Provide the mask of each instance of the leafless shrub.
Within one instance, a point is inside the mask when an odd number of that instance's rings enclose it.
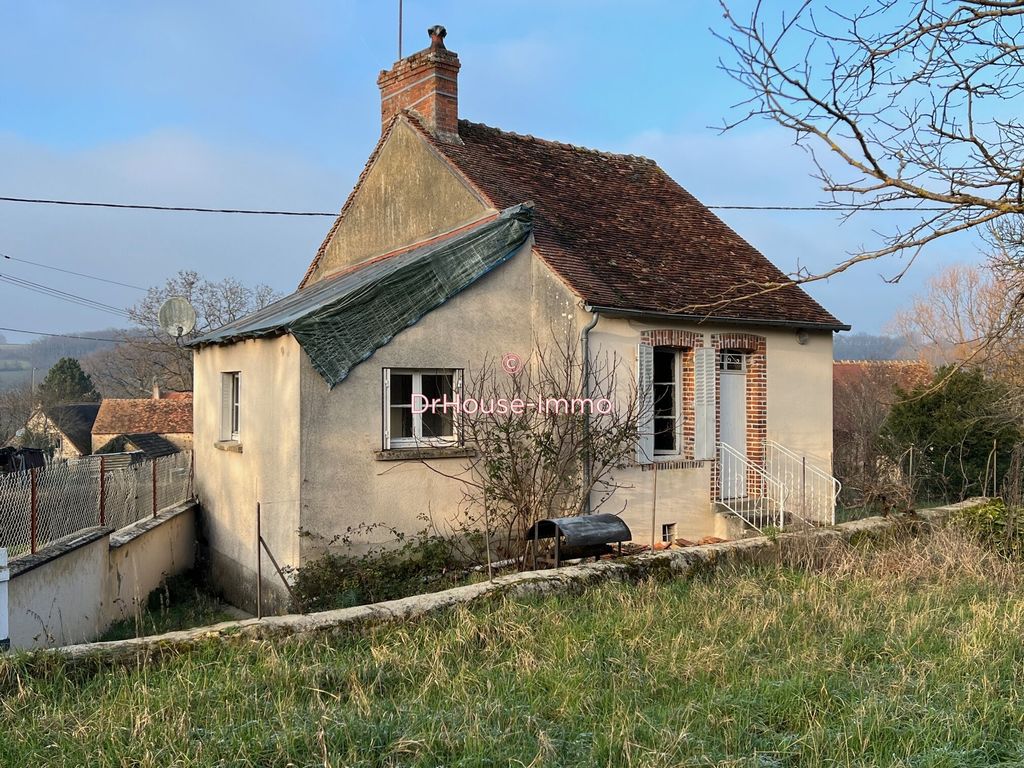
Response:
[[[446,474],[462,483],[464,496],[456,519],[434,526],[464,546],[467,559],[482,563],[489,541],[497,558],[518,558],[526,553],[525,533],[537,520],[581,514],[586,509],[607,511],[619,486],[614,473],[635,457],[638,429],[636,388],[630,377],[621,376],[622,361],[610,355],[596,355],[585,371],[576,332],[571,327],[563,333],[552,332],[551,341],[537,344],[518,372],[509,375],[495,359],[489,359],[466,373],[465,396],[483,403],[518,401],[547,407],[526,407],[519,412],[478,409],[475,413],[462,413],[460,427],[466,444],[477,451],[464,472]],[[600,400],[615,404],[608,413],[597,410]]]

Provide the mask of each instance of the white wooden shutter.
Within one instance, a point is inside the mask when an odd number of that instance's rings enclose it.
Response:
[[[382,375],[382,450],[390,450],[390,402],[391,372],[391,368],[382,368]]]
[[[222,373],[220,378],[221,390],[221,417],[220,440],[230,440],[232,436],[233,392],[233,377],[231,373]]]
[[[455,369],[453,373],[453,396],[458,398],[460,404],[464,396],[463,389],[464,369]],[[463,426],[460,410],[455,410],[453,416],[454,434],[459,445],[464,445],[465,441]]]
[[[696,459],[713,459],[715,455],[716,371],[717,354],[715,348],[698,348],[694,354],[694,383],[695,438],[694,455]]]
[[[651,464],[654,456],[654,413],[653,370],[654,364],[653,357],[654,351],[651,345],[640,344],[637,348],[637,403],[638,425],[637,460],[639,464]]]

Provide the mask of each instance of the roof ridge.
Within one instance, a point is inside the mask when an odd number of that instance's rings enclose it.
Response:
[[[478,128],[482,128],[491,131],[513,137],[521,140],[534,142],[551,146],[562,149],[613,159],[627,159],[645,163],[656,167],[660,167],[655,159],[646,156],[629,153],[619,153],[602,150],[552,139],[547,139],[528,134],[524,134],[460,118],[459,123]]]

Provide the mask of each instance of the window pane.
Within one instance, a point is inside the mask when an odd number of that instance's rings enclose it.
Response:
[[[452,437],[454,433],[453,413],[444,413],[440,408],[435,412],[427,411],[422,414],[422,437],[427,438]]]
[[[675,404],[675,389],[674,385],[662,384],[654,384],[654,410],[655,416],[673,417],[676,415]]]
[[[676,424],[675,419],[655,418],[654,423],[655,434],[654,435],[654,446],[656,451],[662,451],[671,452],[676,450]]]
[[[656,347],[654,351],[654,382],[670,383],[675,381],[675,366],[676,354],[674,349]]]
[[[413,438],[413,417],[411,407],[400,407],[392,406],[390,410],[390,438]]]
[[[442,399],[446,396],[451,400],[453,396],[453,378],[452,374],[430,374],[424,373],[422,376],[422,394],[430,400],[437,399]]]
[[[392,405],[412,405],[413,378],[412,374],[406,373],[391,373],[391,390],[390,401]]]

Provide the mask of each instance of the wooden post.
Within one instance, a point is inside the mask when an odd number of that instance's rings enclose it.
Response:
[[[657,495],[657,477],[658,469],[656,461],[653,465],[653,482],[652,505],[651,532],[651,551],[656,552],[656,517]]]
[[[106,525],[106,456],[99,456],[99,525]]]
[[[256,592],[256,596],[257,610],[256,614],[258,619],[262,618],[262,566],[261,549],[262,544],[261,527],[261,513],[260,502],[257,501],[256,506],[256,571],[257,575]]]
[[[37,549],[37,536],[38,532],[37,521],[38,497],[37,488],[37,468],[33,466],[30,470],[30,551],[33,555]]]
[[[156,459],[152,459],[152,511],[154,519],[157,515],[158,508],[157,499],[157,463]]]

